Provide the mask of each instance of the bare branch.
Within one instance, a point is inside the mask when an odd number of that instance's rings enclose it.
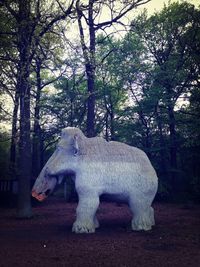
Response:
[[[81,43],[84,56],[86,63],[87,64],[89,62],[88,51],[87,47],[85,43],[84,33],[81,20],[82,16],[82,12],[80,8],[79,3],[80,1],[78,0],[76,3],[76,9],[78,17],[78,23],[80,35]]]
[[[111,20],[100,23],[96,25],[95,30],[97,30],[101,28],[109,25],[109,26],[118,21],[125,15],[130,11],[135,8],[139,6],[147,3],[152,0],[139,0],[135,1],[132,1],[134,2],[130,5],[128,5],[121,10],[121,11],[117,16],[113,17],[113,10],[111,10]]]
[[[61,20],[67,19],[65,18],[71,14],[74,3],[75,0],[72,0],[72,1],[67,10],[62,10],[64,14],[62,15],[60,15],[51,20],[42,30],[39,35],[41,37],[48,31],[49,31],[52,26],[57,22]]]

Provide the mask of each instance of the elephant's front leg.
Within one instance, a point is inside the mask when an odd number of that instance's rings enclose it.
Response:
[[[93,233],[95,232],[95,228],[97,227],[94,222],[95,215],[99,205],[99,196],[97,195],[88,195],[87,193],[87,196],[82,195],[80,196],[79,194],[79,201],[76,212],[76,220],[73,225],[72,231],[76,233]]]

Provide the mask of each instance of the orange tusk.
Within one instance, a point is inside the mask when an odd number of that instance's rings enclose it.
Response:
[[[45,194],[39,194],[41,195],[37,195],[37,197],[36,197],[38,201],[42,202],[43,200],[47,198]]]
[[[37,197],[38,195],[34,189],[32,192],[32,197],[38,198]]]
[[[33,190],[32,193],[32,197],[36,198],[37,200],[41,202],[45,199],[48,197],[44,194],[39,194],[35,192],[37,191]]]

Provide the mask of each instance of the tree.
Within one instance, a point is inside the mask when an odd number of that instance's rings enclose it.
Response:
[[[105,31],[106,27],[111,27],[114,23],[118,23],[128,12],[132,10],[138,6],[146,3],[151,0],[124,1],[102,1],[88,0],[86,5],[81,3],[80,0],[76,0],[76,6],[77,18],[78,24],[83,55],[85,62],[85,68],[87,79],[88,100],[87,103],[87,134],[90,138],[95,135],[95,96],[97,92],[97,88],[95,88],[95,80],[96,58],[96,35],[98,31]],[[100,22],[99,21],[101,14],[106,8],[110,14],[108,20]],[[85,29],[84,24],[86,27],[86,33],[84,29]],[[87,38],[87,30],[89,35]],[[120,10],[118,9],[120,5]]]
[[[160,93],[159,106],[166,112],[168,119],[169,138],[170,146],[170,152],[171,180],[174,190],[177,191],[179,186],[177,182],[178,170],[178,159],[177,155],[179,146],[178,143],[177,127],[175,107],[177,102],[183,94],[190,92],[193,86],[193,82],[199,74],[199,66],[194,60],[192,49],[194,43],[200,44],[199,43],[198,35],[199,37],[199,14],[198,16],[199,11],[192,5],[185,2],[183,3],[173,3],[166,7],[159,13],[155,14],[149,18],[144,14],[133,21],[132,28],[142,39],[147,48],[148,52],[152,55],[154,63],[154,71],[153,75],[154,79],[151,87],[154,92],[156,88]]]
[[[6,94],[7,98],[14,102],[13,103],[12,125],[11,143],[10,148],[10,173],[12,177],[16,177],[16,166],[17,134],[18,108],[19,106],[19,92],[15,91],[16,85],[16,69],[17,67],[16,62],[16,58],[17,50],[16,45],[13,44],[13,39],[15,35],[14,30],[14,24],[12,19],[12,15],[6,10],[4,6],[0,6],[0,17],[1,15],[0,24],[0,28],[2,29],[0,32],[0,60],[1,64],[0,71],[0,76],[1,80],[0,85],[2,91]]]
[[[48,94],[44,92],[41,98],[41,111],[43,114],[43,118],[41,122],[43,124],[44,121],[49,124],[48,129],[42,129],[47,130],[53,135],[59,135],[61,130],[62,129],[68,126],[75,127],[80,127],[84,129],[86,128],[85,126],[86,122],[85,118],[86,110],[86,103],[87,95],[85,89],[86,82],[82,79],[82,75],[79,75],[74,72],[71,77],[63,77],[58,80],[55,84],[56,95],[50,93]]]
[[[31,128],[30,119],[30,90],[31,86],[30,81],[30,71],[31,63],[35,53],[36,49],[45,33],[51,29],[55,23],[66,18],[71,12],[74,0],[73,2],[72,0],[67,9],[62,14],[57,12],[53,3],[50,4],[51,12],[50,11],[51,16],[45,15],[46,9],[46,2],[34,1],[25,1],[20,0],[16,2],[14,1],[5,1],[1,0],[0,3],[2,8],[9,13],[12,18],[14,29],[14,34],[11,28],[9,34],[13,33],[14,37],[13,42],[16,43],[17,53],[16,61],[17,65],[16,92],[19,92],[20,108],[20,130],[19,153],[19,190],[18,217],[29,217],[32,215],[30,199],[30,188],[31,166],[31,141],[30,132]]]
[[[192,196],[192,200],[199,201],[200,189],[200,160],[199,156],[200,150],[200,104],[199,106],[200,100],[200,93],[199,84],[196,82],[189,98],[189,104],[186,106],[182,106],[177,117],[179,123],[178,132],[181,136],[182,140],[180,150],[180,155],[181,167],[184,173],[184,177],[186,186],[185,187],[185,191]]]
[[[98,89],[98,93],[96,95],[96,125],[99,132],[103,131],[107,140],[116,140],[117,138],[118,121],[120,118],[126,102],[128,98],[127,92],[124,88],[124,81],[122,77],[122,70],[121,66],[124,54],[122,48],[122,42],[112,37],[106,37],[103,35],[99,35],[97,39],[96,60],[97,64],[96,71],[97,74],[96,85]]]
[[[33,177],[37,177],[43,165],[43,145],[44,141],[42,137],[42,131],[40,113],[41,115],[41,96],[46,87],[51,85],[61,78],[66,68],[61,67],[66,63],[61,59],[63,52],[63,38],[59,31],[61,27],[60,25],[59,30],[54,28],[54,32],[49,31],[41,40],[36,52],[33,58],[32,65],[32,91],[34,111],[33,119],[32,142],[32,173]],[[55,31],[58,34],[54,34]]]

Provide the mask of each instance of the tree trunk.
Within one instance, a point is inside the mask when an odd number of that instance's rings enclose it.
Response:
[[[152,145],[151,139],[150,130],[148,126],[149,125],[146,125],[145,138],[145,144],[146,152],[148,156],[150,159],[150,161],[152,157],[151,148],[151,143]]]
[[[114,119],[114,110],[112,102],[110,105],[110,126],[111,140],[114,141],[115,141],[115,134]]]
[[[176,137],[175,122],[175,118],[173,108],[170,104],[168,107],[169,129],[170,131],[170,158],[171,166],[173,169],[177,169],[177,146]]]
[[[176,126],[175,122],[175,118],[174,113],[173,106],[169,104],[168,107],[168,116],[169,122],[170,140],[170,163],[171,171],[170,169],[171,175],[171,181],[172,189],[172,193],[176,193],[181,190],[180,189],[179,179],[177,169],[178,165],[177,164],[177,142],[176,131],[175,126]]]
[[[17,122],[18,118],[19,100],[19,92],[16,90],[15,94],[14,105],[12,121],[12,133],[11,140],[10,153],[10,157],[9,168],[11,176],[15,179],[16,177],[16,159],[17,141]]]
[[[166,146],[163,134],[163,130],[162,121],[159,112],[159,108],[158,106],[155,114],[159,132],[159,139],[160,147],[159,151],[160,159],[160,167],[161,165],[160,172],[163,177],[164,175],[165,180],[167,177],[167,155]]]
[[[94,93],[95,89],[95,78],[93,73],[92,73],[93,71],[90,72],[90,68],[86,70],[87,74],[87,81],[88,93],[87,108],[87,136],[89,137],[93,137],[95,134],[95,129],[94,131],[95,123],[95,97]]]
[[[105,137],[106,141],[109,141],[109,123],[108,116],[108,112],[106,112],[105,117]]]
[[[87,136],[92,138],[95,134],[95,67],[96,69],[95,62],[95,30],[94,26],[93,9],[94,0],[89,0],[88,16],[89,36],[89,48],[87,48],[85,40],[84,32],[81,19],[82,17],[82,13],[81,8],[79,5],[79,1],[77,1],[76,7],[78,18],[78,22],[80,37],[83,54],[85,62],[85,67],[87,78],[87,89],[88,93],[87,108]]]
[[[29,80],[30,70],[30,44],[31,40],[30,17],[30,2],[21,0],[19,3],[18,35],[18,40],[19,60],[17,76],[17,89],[20,95],[20,130],[19,153],[19,186],[18,209],[18,217],[23,218],[27,218],[32,216],[30,190],[31,164],[31,150],[30,127],[30,84]]]
[[[40,118],[40,105],[41,85],[41,79],[40,74],[41,68],[41,64],[40,60],[36,60],[36,78],[37,76],[36,82],[37,80],[36,89],[35,105],[34,120],[33,132],[32,149],[32,174],[34,178],[38,178],[37,177],[41,169],[41,142],[41,137]]]
[[[87,119],[87,133],[88,137],[93,137],[95,134],[95,70],[96,66],[95,59],[95,32],[94,25],[93,10],[93,6],[94,0],[89,0],[89,8],[88,12],[89,26],[89,35],[90,39],[89,54],[89,61],[87,65],[86,63],[87,83],[89,97],[88,98],[88,103],[87,108],[88,106]]]
[[[141,124],[144,128],[142,135],[142,144],[146,153],[151,160],[152,155],[151,154],[151,142],[152,144],[151,140],[150,131],[148,124],[148,121],[146,120],[142,110],[141,111],[141,107],[138,113],[140,122],[141,122]]]

